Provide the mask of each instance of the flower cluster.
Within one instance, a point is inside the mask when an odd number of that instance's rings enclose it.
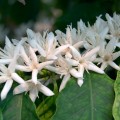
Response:
[[[5,99],[8,93],[11,88],[14,80],[20,85],[14,88],[13,93],[18,94],[24,92],[29,92],[29,95],[32,101],[35,101],[38,96],[39,91],[47,96],[51,96],[55,94],[43,83],[41,78],[38,77],[38,73],[43,69],[49,70],[59,75],[62,80],[60,85],[59,92],[65,87],[71,76],[76,78],[79,86],[83,85],[84,79],[84,71],[86,70],[87,72],[92,71],[102,74],[104,74],[104,71],[108,65],[112,67],[117,70],[120,70],[120,67],[114,62],[120,55],[119,46],[120,48],[120,15],[114,13],[112,17],[106,14],[106,22],[99,16],[93,26],[89,25],[87,27],[81,19],[78,23],[78,28],[72,28],[72,26],[68,26],[66,29],[66,33],[61,32],[60,30],[56,30],[55,33],[51,32],[44,32],[43,35],[39,33],[36,33],[29,29],[27,29],[27,37],[25,37],[20,40],[15,40],[14,38],[11,42],[6,36],[5,43],[5,47],[0,49],[0,83],[4,83],[4,86],[1,92],[1,100]],[[17,71],[20,71],[31,74],[31,78],[27,80],[24,79],[23,76],[20,76]]]

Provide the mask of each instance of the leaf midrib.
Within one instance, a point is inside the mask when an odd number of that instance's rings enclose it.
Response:
[[[23,120],[21,119],[22,117],[21,118],[22,114],[22,97],[19,98],[21,98],[20,101],[20,113],[19,111],[20,115],[20,119],[18,120]]]
[[[93,120],[94,113],[93,112],[93,107],[94,109],[93,104],[94,104],[93,101],[93,92],[91,79],[89,76],[89,81],[90,93],[90,97],[91,109],[91,120]]]

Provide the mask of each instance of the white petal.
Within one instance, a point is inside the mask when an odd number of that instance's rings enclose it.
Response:
[[[80,87],[81,87],[83,83],[83,79],[82,78],[78,78],[77,82]]]
[[[87,67],[88,70],[91,70],[98,73],[103,74],[104,74],[104,71],[98,67],[94,64],[93,63],[89,63]]]
[[[70,52],[68,52],[70,51],[66,52],[65,57],[66,58],[72,58],[72,56]]]
[[[8,69],[4,64],[0,64],[0,70],[2,73],[6,73],[8,70]]]
[[[82,46],[84,42],[82,41],[80,41],[73,45],[73,47],[75,47],[77,49]]]
[[[79,75],[80,73],[80,78],[83,78],[84,70],[84,66],[83,65],[79,65],[78,67]]]
[[[35,102],[35,101],[38,96],[38,92],[36,88],[31,90],[30,91],[29,95],[32,101]]]
[[[120,72],[120,67],[118,65],[111,61],[110,63],[109,61],[109,65],[117,70],[119,70]]]
[[[83,33],[87,28],[85,24],[81,19],[78,23],[78,26]]]
[[[120,42],[115,44],[117,45],[116,46],[120,48]]]
[[[53,96],[54,94],[50,89],[43,85],[42,85],[39,81],[38,86],[39,91],[43,93],[44,95],[49,96]]]
[[[105,51],[106,42],[101,42],[100,45],[100,49],[98,53],[101,57],[105,55],[105,53],[106,49]]]
[[[0,76],[0,84],[6,82],[9,78],[10,77],[4,76]]]
[[[13,80],[7,80],[3,89],[2,88],[1,96],[1,100],[4,100],[6,97],[8,93],[12,86]]]
[[[5,42],[5,47],[10,48],[14,47],[13,46],[13,45],[7,36],[6,35]]]
[[[21,84],[26,82],[16,73],[12,73],[11,75],[12,79],[14,79],[17,83]]]
[[[61,83],[59,90],[60,91],[64,89],[66,85],[70,78],[70,74],[66,74],[68,75],[65,75]]]
[[[44,67],[53,63],[55,61],[45,61],[47,62],[40,63],[37,68],[40,70],[44,68]]]
[[[78,50],[73,47],[73,46],[69,46],[73,55],[74,59],[79,60],[79,59],[81,56],[79,52],[77,51]]]
[[[9,64],[12,60],[13,59],[0,59],[0,64]]]
[[[104,40],[106,36],[107,35],[109,34],[107,34],[109,30],[108,26],[107,28],[106,26],[100,34],[102,40],[103,39]]]
[[[26,72],[31,72],[32,71],[29,67],[29,66],[17,65],[14,67],[18,70]]]
[[[105,62],[103,62],[100,68],[103,70],[107,67],[108,64]]]
[[[32,30],[28,28],[26,32],[27,32],[27,35],[29,39],[34,39],[35,34]]]
[[[114,20],[108,15],[110,14],[106,14],[106,17],[108,24],[109,27],[111,32],[114,32],[114,27],[112,21]]]
[[[52,54],[48,54],[50,55],[47,55],[46,59],[49,60],[56,60],[58,57]]]
[[[33,49],[34,48],[29,47],[29,49],[30,55],[32,60],[36,63],[38,62],[37,57]]]
[[[106,53],[108,54],[113,53],[114,50],[116,46],[116,39],[114,38],[111,40],[110,40],[106,47]]]
[[[19,53],[23,43],[27,40],[23,39],[21,40],[20,40],[15,48],[14,53],[14,60],[15,58],[18,59],[15,57],[18,57]]]
[[[38,70],[37,69],[33,69],[32,74],[32,80],[36,85],[37,83],[37,78]]]
[[[60,72],[58,68],[48,65],[44,67],[46,68],[45,69],[49,70],[53,72],[58,73]]]
[[[48,49],[47,47],[48,51],[49,52],[50,52],[54,42],[55,38],[54,39],[54,35],[51,31],[48,35],[47,33],[47,38],[46,39],[47,43],[48,47],[47,45]]]
[[[22,47],[21,46],[21,50],[20,53],[21,51],[21,56],[27,65],[31,64],[30,63],[30,60],[26,53],[24,48]]]
[[[120,57],[120,51],[113,53],[113,60],[118,59],[116,58]]]
[[[66,58],[66,62],[67,61],[69,65],[76,66],[80,63],[79,62],[73,59]]]
[[[53,54],[56,55],[62,52],[66,49],[67,49],[69,45],[63,45],[59,47],[55,49],[55,50]]]
[[[98,58],[94,59],[94,62],[100,63],[104,60],[101,58]]]
[[[24,84],[21,84],[14,88],[13,93],[14,94],[18,94],[29,91],[30,89],[26,83],[22,83]]]
[[[82,77],[81,76],[80,74],[76,69],[72,68],[73,69],[69,69],[71,70],[69,71],[72,76],[76,78]]]
[[[44,57],[46,57],[46,52],[41,46],[37,44],[37,48],[39,53],[40,54]]]
[[[89,51],[85,54],[84,58],[90,58],[91,57],[99,51],[100,47],[99,46]]]
[[[66,32],[67,40],[68,44],[71,44],[72,46],[72,41],[70,28],[68,27],[67,26]]]
[[[11,63],[9,64],[8,69],[10,72],[14,72],[15,71],[16,59],[13,59]]]

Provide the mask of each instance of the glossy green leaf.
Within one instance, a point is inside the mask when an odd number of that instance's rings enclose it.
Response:
[[[43,101],[38,107],[37,110],[37,114],[40,120],[50,120],[50,119],[53,115],[56,109],[55,101],[56,97],[54,96],[50,97],[48,97],[44,100]]]
[[[3,120],[2,111],[0,108],[0,120]]]
[[[58,87],[56,81],[53,82],[54,87],[54,91],[55,95],[51,97],[48,97],[41,102],[43,103],[39,103],[41,104],[37,107],[37,114],[40,120],[50,120],[54,113],[55,113],[56,107],[56,106],[55,102],[58,95]]]
[[[114,85],[115,95],[115,99],[113,107],[113,115],[115,120],[120,120],[120,72],[118,72],[117,77],[117,78]]]
[[[3,119],[6,120],[39,120],[36,113],[34,104],[33,103],[27,95],[21,95],[23,94],[19,95],[16,95],[9,99],[10,98],[5,98],[9,100],[3,101],[4,105],[2,104]]]
[[[102,75],[95,73],[89,73],[91,74],[85,73],[84,80],[84,85],[83,83],[82,87],[79,87],[74,79],[71,79],[64,90],[60,93],[57,99],[56,106],[56,112],[54,116],[53,116],[51,120],[113,120],[112,111],[112,107],[114,99],[114,93],[113,84],[114,82],[106,75]]]

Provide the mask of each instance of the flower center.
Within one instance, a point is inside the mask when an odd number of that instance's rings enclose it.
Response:
[[[108,62],[109,61],[112,59],[112,55],[105,55],[104,57],[104,61]]]
[[[80,64],[82,64],[86,61],[83,59],[81,59],[79,60]]]

